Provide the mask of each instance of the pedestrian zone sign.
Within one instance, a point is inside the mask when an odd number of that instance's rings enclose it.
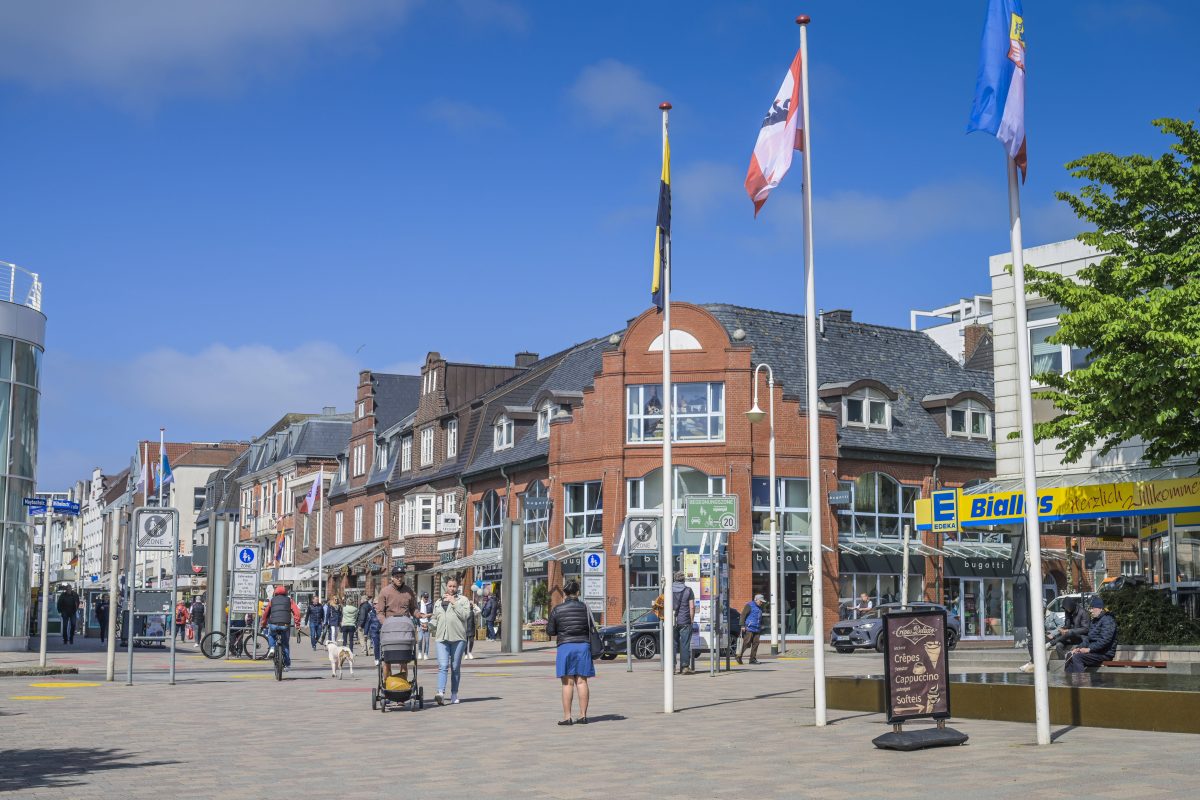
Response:
[[[604,563],[602,553],[598,551],[587,552],[584,561],[584,573],[604,573]]]
[[[176,543],[179,520],[178,512],[175,508],[141,507],[134,510],[133,523],[136,536],[136,550],[159,550],[174,551],[177,547]]]
[[[739,527],[739,504],[737,495],[701,496],[690,495],[685,497],[685,527],[688,532],[710,532],[721,531],[729,533],[737,532]]]
[[[248,546],[237,547],[235,569],[241,571],[253,571],[257,569],[258,553],[257,548]]]

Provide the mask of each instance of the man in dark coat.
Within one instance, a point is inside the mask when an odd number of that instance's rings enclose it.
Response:
[[[72,645],[76,627],[76,617],[79,607],[79,597],[74,588],[68,585],[58,598],[56,607],[61,619],[63,643]]]
[[[1099,667],[1103,662],[1111,660],[1115,657],[1118,630],[1115,618],[1105,610],[1103,601],[1099,595],[1095,595],[1091,598],[1089,611],[1092,620],[1087,633],[1080,645],[1069,651],[1065,667],[1066,672],[1082,673],[1089,668]]]

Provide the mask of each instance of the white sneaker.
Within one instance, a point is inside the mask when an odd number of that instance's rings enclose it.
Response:
[[[270,648],[267,654],[267,659],[269,659],[273,657],[274,653],[274,648]]]
[[[1024,673],[1030,673],[1034,672],[1034,665],[1032,661],[1028,662],[1020,667],[1019,670]]]
[[[194,643],[193,647],[198,649],[200,647],[199,643]]]
[[[375,659],[374,664],[376,666],[378,666],[380,663],[381,662],[377,659]]]
[[[435,701],[438,706],[444,705],[444,695],[440,692],[435,695]]]
[[[468,652],[467,654],[466,652],[466,658],[469,659],[474,659],[474,657],[472,653]]]
[[[457,696],[452,694],[450,702],[452,704],[459,704],[460,700]]]

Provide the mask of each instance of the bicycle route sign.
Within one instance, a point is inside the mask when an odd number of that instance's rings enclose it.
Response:
[[[141,507],[134,510],[133,523],[136,534],[136,550],[174,551],[176,546],[179,517],[179,512],[175,508]]]
[[[709,532],[722,531],[728,533],[736,533],[739,527],[739,504],[737,495],[702,496],[688,495],[685,499],[685,527],[688,532]]]

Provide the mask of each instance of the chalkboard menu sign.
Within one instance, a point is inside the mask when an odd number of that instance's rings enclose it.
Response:
[[[937,719],[950,717],[949,674],[945,630],[945,611],[931,611],[912,612],[898,611],[884,615],[885,655],[885,676],[888,722],[893,724],[916,718],[931,717]]]

